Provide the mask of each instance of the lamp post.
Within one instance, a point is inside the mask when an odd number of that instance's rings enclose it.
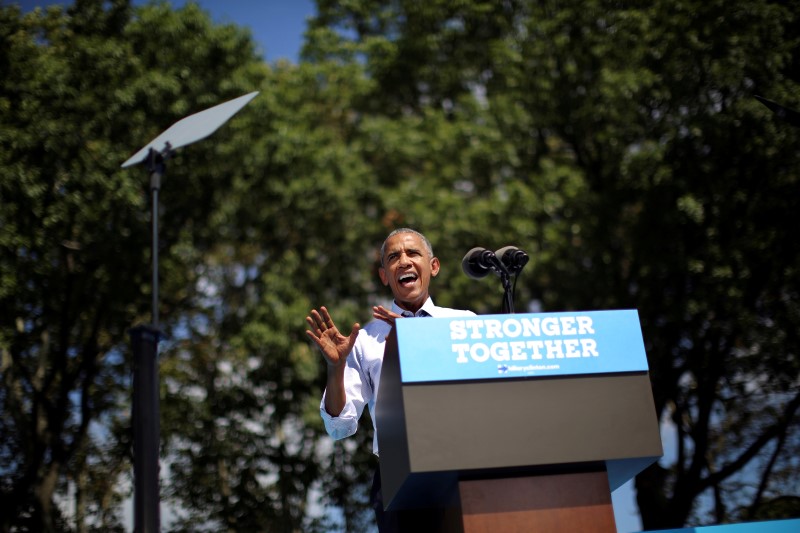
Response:
[[[160,414],[159,409],[158,342],[163,335],[159,327],[158,304],[158,257],[159,239],[158,220],[159,194],[162,178],[166,170],[166,162],[176,149],[202,139],[213,133],[259,93],[253,92],[186,117],[175,123],[122,164],[123,169],[145,161],[150,177],[152,237],[151,251],[152,261],[152,309],[151,324],[133,327],[130,331],[133,353],[133,406],[132,410],[134,473],[134,532],[139,533],[155,533],[160,531],[159,465]]]

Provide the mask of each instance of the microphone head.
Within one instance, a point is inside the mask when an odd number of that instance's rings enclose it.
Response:
[[[515,274],[519,273],[527,263],[529,260],[528,254],[514,246],[506,246],[496,251],[495,254],[502,262],[510,273]]]
[[[487,254],[492,254],[492,252],[481,247],[476,247],[467,252],[462,261],[462,269],[467,276],[473,279],[480,279],[487,276],[490,271],[486,257]]]

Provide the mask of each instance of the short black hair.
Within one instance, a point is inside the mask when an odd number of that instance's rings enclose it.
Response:
[[[421,233],[413,229],[409,228],[399,228],[392,231],[385,239],[382,245],[380,250],[381,262],[381,266],[384,266],[384,258],[386,243],[390,238],[398,234],[407,233],[411,233],[419,236],[422,240],[431,259],[434,257],[432,246],[430,242],[427,237]]]

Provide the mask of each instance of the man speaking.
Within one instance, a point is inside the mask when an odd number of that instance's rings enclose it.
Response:
[[[327,381],[321,404],[320,412],[328,432],[335,440],[355,434],[364,406],[368,406],[375,428],[375,409],[386,340],[391,333],[396,319],[406,317],[441,317],[474,316],[474,312],[440,307],[435,305],[429,294],[430,280],[438,275],[440,268],[439,259],[434,256],[431,244],[423,234],[408,228],[402,228],[389,233],[381,248],[381,264],[379,275],[382,283],[390,288],[394,299],[390,310],[380,306],[373,307],[373,319],[363,328],[357,323],[352,326],[349,336],[339,331],[326,307],[312,310],[306,319],[309,329],[305,332],[319,348],[327,362]],[[423,511],[384,512],[380,487],[380,469],[375,474],[371,496],[371,502],[375,510],[378,527],[381,533],[403,531],[421,522],[430,524],[431,517]],[[373,452],[379,456],[377,430],[373,442]]]

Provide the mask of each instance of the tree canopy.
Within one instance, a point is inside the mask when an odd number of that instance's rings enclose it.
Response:
[[[168,163],[161,191],[161,323],[162,496],[175,511],[170,530],[359,531],[368,525],[367,494],[373,462],[369,421],[355,437],[332,444],[317,413],[325,376],[322,359],[305,339],[303,318],[311,307],[326,305],[341,324],[369,320],[368,308],[391,297],[377,279],[378,247],[389,230],[408,225],[427,234],[443,267],[431,290],[438,304],[495,313],[500,310],[500,285],[469,280],[457,266],[466,249],[518,245],[532,256],[517,285],[518,311],[638,308],[667,455],[636,479],[637,499],[645,530],[799,515],[800,243],[796,238],[800,132],[757,101],[757,94],[800,109],[798,6],[764,0],[620,2],[446,1],[318,2],[299,65],[263,63],[247,30],[217,23],[192,2],[177,10],[164,3],[134,7],[127,1],[77,0],[73,5],[23,13],[14,4],[0,6],[0,491],[0,530],[44,531],[123,530],[120,503],[131,494],[130,326],[149,321],[149,193],[143,168],[120,169],[127,157],[179,118],[257,89],[260,95],[211,138],[182,149]]]

